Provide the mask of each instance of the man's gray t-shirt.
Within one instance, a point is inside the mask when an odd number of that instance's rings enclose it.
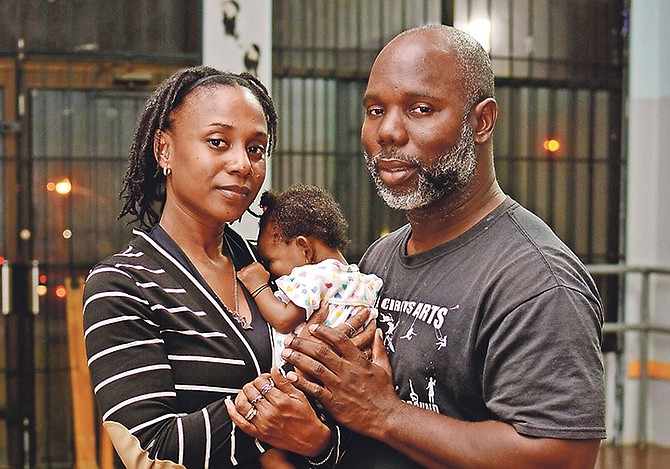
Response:
[[[595,284],[580,261],[543,221],[508,197],[499,207],[462,236],[430,250],[413,256],[405,255],[411,228],[405,226],[374,243],[359,263],[362,271],[380,276],[385,281],[378,303],[378,325],[383,331],[398,396],[407,403],[465,421],[497,420],[511,424],[519,433],[527,436],[572,439],[604,438],[604,388],[601,346],[602,308]],[[354,437],[343,467],[416,467],[411,462],[384,445]]]

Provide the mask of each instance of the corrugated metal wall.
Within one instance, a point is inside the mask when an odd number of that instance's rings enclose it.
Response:
[[[501,112],[495,139],[498,174],[504,190],[546,219],[564,240],[588,263],[615,263],[621,259],[622,194],[625,166],[622,159],[623,1],[610,0],[273,0],[273,92],[280,114],[280,135],[273,163],[273,186],[281,190],[296,182],[319,184],[331,191],[343,207],[351,226],[350,260],[355,262],[372,240],[405,222],[403,213],[390,211],[378,198],[364,166],[360,144],[361,100],[369,67],[382,45],[400,30],[423,23],[442,22],[466,28],[489,44],[497,78],[497,95]],[[123,245],[129,235],[122,222],[112,221],[119,208],[117,195],[136,114],[148,92],[175,68],[200,62],[201,3],[184,0],[64,1],[0,0],[3,21],[0,35],[0,153],[0,257],[38,260],[47,292],[40,300],[41,312],[34,319],[34,418],[27,434],[33,438],[23,449],[23,424],[9,415],[18,398],[0,387],[0,468],[13,467],[15,461],[31,460],[35,467],[71,467],[73,460],[64,303],[54,292],[67,279],[83,274],[97,260]],[[7,363],[8,327],[1,328],[0,372],[9,377],[17,372],[15,363]],[[618,284],[599,281],[610,314],[617,314]],[[73,191],[64,196],[49,188],[66,178],[72,183]],[[129,72],[139,72],[150,79],[145,83],[118,80]],[[541,146],[548,137],[558,139],[562,147],[552,154]],[[5,327],[14,319],[5,316]]]

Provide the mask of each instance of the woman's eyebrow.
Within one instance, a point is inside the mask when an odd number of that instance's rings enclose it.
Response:
[[[219,122],[213,122],[209,124],[208,127],[222,127],[227,129],[231,129],[234,127],[230,124]]]
[[[234,126],[230,124],[219,122],[213,122],[208,125],[208,127],[214,127],[223,128],[229,130],[235,129],[234,128]],[[256,131],[254,135],[258,137],[267,137],[268,135],[267,131],[259,130],[257,131]]]

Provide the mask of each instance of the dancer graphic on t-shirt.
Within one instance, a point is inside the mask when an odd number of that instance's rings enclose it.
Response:
[[[388,324],[388,328],[385,333],[384,338],[384,345],[392,352],[396,352],[392,341],[396,326],[394,322],[393,323],[393,318],[389,315],[384,314],[380,314],[380,322]]]
[[[414,390],[413,385],[411,379],[409,380],[410,392],[410,398],[413,405],[418,406],[419,404],[419,397]]]
[[[435,404],[435,389],[436,381],[433,377],[429,377],[427,388],[426,388],[428,392],[428,399],[431,404]]]
[[[406,334],[400,337],[402,339],[412,340],[413,337],[417,335],[418,334],[414,332],[414,322],[409,329]]]

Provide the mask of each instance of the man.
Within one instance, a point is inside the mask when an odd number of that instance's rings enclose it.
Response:
[[[405,211],[409,224],[371,245],[361,262],[361,270],[379,275],[384,281],[371,362],[342,333],[318,324],[310,326],[313,337],[293,339],[283,356],[315,381],[291,373],[287,376],[299,387],[317,398],[339,423],[356,432],[342,466],[362,468],[428,467],[451,468],[593,468],[604,429],[604,390],[601,351],[602,310],[596,287],[580,261],[541,220],[504,194],[495,179],[492,138],[497,117],[492,68],[487,54],[472,38],[457,30],[442,25],[419,27],[400,34],[383,49],[372,66],[364,99],[365,117],[361,133],[366,161],[381,196],[389,206]]]

